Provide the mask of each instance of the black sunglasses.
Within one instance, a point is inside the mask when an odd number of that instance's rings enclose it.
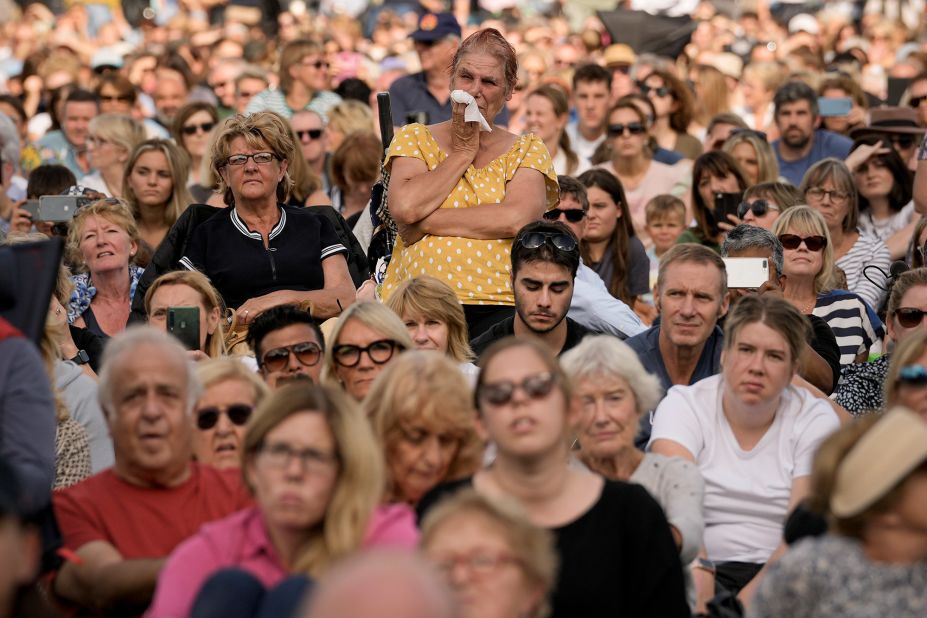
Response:
[[[300,140],[307,136],[312,140],[318,140],[322,135],[324,129],[309,129],[305,130],[299,130],[294,132]]]
[[[301,342],[296,344],[272,349],[266,352],[261,359],[261,366],[271,372],[283,370],[288,364],[291,352],[301,364],[305,366],[313,366],[317,364],[321,358],[322,352],[320,346],[313,342]]]
[[[798,249],[803,241],[809,251],[816,252],[823,250],[827,246],[827,241],[826,237],[818,235],[803,237],[793,234],[781,234],[778,238],[785,249],[792,250]]]
[[[557,380],[556,375],[547,372],[526,377],[519,383],[507,381],[480,384],[478,397],[485,404],[490,404],[496,406],[506,405],[511,401],[518,387],[531,399],[540,399],[547,396],[551,391]]]
[[[665,97],[673,94],[670,88],[666,86],[654,87],[649,86],[645,84],[639,84],[639,88],[642,94],[646,96],[649,96],[651,92],[655,93],[658,97]]]
[[[765,215],[771,210],[779,211],[780,210],[777,206],[770,204],[767,200],[758,199],[751,203],[743,202],[738,206],[737,216],[741,219],[743,219],[748,211],[752,211],[755,217],[762,217]]]
[[[912,148],[915,144],[915,137],[911,135],[890,135],[889,138],[892,143],[898,147],[903,149],[907,149]]]
[[[253,410],[252,406],[245,404],[233,404],[224,408],[216,407],[209,407],[198,410],[196,421],[197,427],[201,430],[207,430],[211,429],[217,425],[220,413],[225,413],[233,424],[240,426],[244,426],[249,419]]]
[[[183,126],[182,129],[183,134],[190,136],[196,134],[199,129],[204,133],[207,133],[212,130],[215,126],[215,122],[206,122],[206,123]]]
[[[636,122],[625,124],[612,124],[607,127],[607,132],[610,137],[616,137],[624,134],[626,129],[630,135],[639,135],[646,132],[646,128],[642,123]]]
[[[349,368],[354,367],[359,364],[362,354],[366,353],[372,362],[379,365],[388,362],[392,357],[397,349],[401,351],[406,348],[396,341],[389,339],[384,339],[375,341],[365,347],[353,345],[339,345],[334,347],[333,352],[333,358],[338,365]]]
[[[927,99],[927,95],[920,95],[922,96],[912,97],[909,101],[909,106],[913,108],[918,108],[923,101]]]
[[[560,232],[529,232],[516,239],[516,244],[530,250],[537,249],[548,242],[557,249],[564,252],[571,252],[576,251],[578,246],[575,238],[567,234]]]
[[[903,367],[900,371],[897,380],[898,383],[904,384],[910,386],[922,386],[927,385],[927,368],[921,365],[917,364]]]
[[[577,223],[583,220],[587,213],[581,209],[571,209],[553,208],[553,209],[546,211],[543,216],[545,220],[554,221],[559,219],[561,215],[565,216],[567,220],[572,223]]]
[[[906,328],[913,328],[919,326],[922,322],[924,317],[927,313],[923,310],[915,308],[900,308],[895,311],[895,315],[897,318],[900,325]]]

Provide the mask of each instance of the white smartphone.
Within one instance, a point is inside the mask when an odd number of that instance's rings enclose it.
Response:
[[[729,288],[739,288],[756,289],[760,287],[769,280],[769,270],[768,259],[764,258],[723,258],[727,274]]]

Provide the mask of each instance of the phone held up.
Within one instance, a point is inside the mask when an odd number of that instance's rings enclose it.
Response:
[[[759,258],[746,257],[742,258],[723,258],[727,274],[728,288],[747,289],[758,289],[769,280],[769,271],[768,258]]]
[[[200,332],[199,307],[169,307],[167,315],[167,331],[172,334],[189,350],[198,350],[200,347]]]

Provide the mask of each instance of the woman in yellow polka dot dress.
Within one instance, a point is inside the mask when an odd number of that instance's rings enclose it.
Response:
[[[452,120],[429,126],[416,123],[404,126],[394,137],[386,156],[390,172],[388,208],[400,231],[381,292],[385,300],[406,279],[425,274],[438,278],[454,289],[465,310],[472,338],[496,322],[513,314],[514,300],[510,278],[510,250],[513,237],[522,226],[541,217],[544,212],[557,204],[559,197],[556,176],[549,153],[540,138],[533,135],[518,136],[494,125],[493,121],[511,95],[517,80],[517,64],[514,50],[496,29],[483,29],[466,38],[456,53],[451,69],[451,90],[461,89],[473,96],[481,114],[492,126],[492,130],[481,132],[479,123],[464,121],[465,104],[452,102]]]

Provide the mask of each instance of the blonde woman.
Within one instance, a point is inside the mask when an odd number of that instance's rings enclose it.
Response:
[[[125,168],[130,155],[139,143],[145,140],[144,126],[128,115],[112,113],[97,115],[89,122],[89,134],[87,138],[87,154],[91,165],[96,171],[81,178],[79,184],[87,188],[98,191],[108,197],[124,198],[123,185]]]
[[[367,133],[374,133],[373,115],[369,105],[353,100],[345,100],[332,107],[328,114],[328,123],[325,129],[327,136],[329,152],[335,152],[346,137],[352,133],[361,131]]]
[[[385,455],[388,480],[387,501],[414,504],[438,484],[472,475],[481,463],[483,444],[476,431],[472,392],[466,379],[451,360],[436,352],[415,350],[403,354],[387,367],[364,401],[364,406]]]
[[[199,311],[199,349],[187,351],[192,360],[203,360],[207,358],[218,358],[226,354],[224,326],[225,320],[225,307],[219,294],[203,274],[193,271],[175,271],[163,275],[154,281],[145,295],[145,309],[149,324],[161,330],[167,330],[167,319],[169,307],[197,307]]]
[[[361,410],[338,389],[324,386],[287,385],[273,392],[255,412],[246,430],[242,459],[242,478],[254,497],[255,506],[204,526],[199,533],[182,544],[170,555],[160,575],[148,617],[188,616],[195,597],[204,582],[219,569],[238,568],[254,576],[260,584],[269,589],[295,573],[316,578],[323,574],[339,559],[363,547],[387,545],[412,549],[419,538],[410,508],[401,505],[379,506],[384,486],[383,465],[373,433]],[[257,544],[266,550],[253,551]]]
[[[748,187],[761,183],[777,182],[779,175],[779,169],[776,157],[764,133],[750,130],[735,129],[724,143],[722,150],[732,155],[739,165]]]

